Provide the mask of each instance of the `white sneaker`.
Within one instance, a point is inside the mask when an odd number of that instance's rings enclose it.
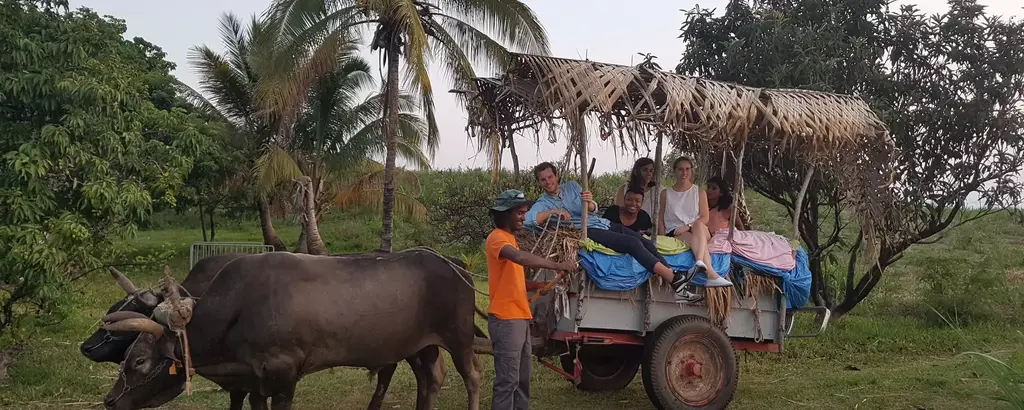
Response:
[[[734,286],[731,282],[721,277],[716,278],[712,280],[712,279],[707,280],[705,287],[725,287]]]
[[[698,272],[706,272],[707,270],[707,266],[700,260],[696,260],[695,265],[689,269],[689,276],[693,276],[694,275]]]
[[[695,304],[700,302],[704,299],[702,295],[696,292],[696,287],[691,284],[686,284],[675,292],[674,298],[677,303],[688,303]]]

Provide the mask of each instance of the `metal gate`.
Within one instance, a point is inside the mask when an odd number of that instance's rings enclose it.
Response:
[[[273,246],[264,244],[259,242],[195,242],[191,244],[190,255],[190,261],[189,270],[200,260],[207,257],[224,254],[235,253],[245,253],[254,254],[274,251]]]

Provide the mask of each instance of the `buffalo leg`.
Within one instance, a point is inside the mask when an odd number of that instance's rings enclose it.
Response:
[[[444,363],[438,346],[434,345],[425,347],[418,352],[414,360],[409,360],[417,380],[417,395],[416,410],[429,410],[433,409],[436,399],[439,393],[445,377]]]
[[[247,394],[247,392],[239,390],[229,390],[230,398],[230,403],[229,410],[243,410],[244,400]]]
[[[258,394],[254,393],[250,393],[249,398],[250,410],[268,410],[267,402],[267,398]]]
[[[479,410],[479,390],[481,382],[482,373],[478,367],[475,354],[471,343],[450,350],[455,368],[462,377],[467,390],[467,398],[469,410]]]
[[[396,363],[380,368],[377,372],[377,385],[372,398],[366,410],[380,410],[385,396],[393,376],[396,371],[398,365]],[[410,365],[415,368],[415,366],[410,360]]]
[[[278,393],[272,396],[271,406],[271,410],[291,410],[294,394],[296,387],[296,383],[292,383],[284,392]]]

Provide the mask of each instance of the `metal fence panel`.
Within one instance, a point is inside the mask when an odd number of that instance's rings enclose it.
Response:
[[[274,251],[273,246],[264,244],[259,242],[195,242],[191,244],[190,255],[190,261],[189,270],[200,260],[207,257],[224,254],[235,253],[243,253],[254,254]]]

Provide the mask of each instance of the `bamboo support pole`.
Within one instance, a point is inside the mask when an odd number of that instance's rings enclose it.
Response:
[[[653,224],[652,238],[657,244],[657,236],[660,228],[658,224],[659,219],[657,216],[660,211],[660,192],[662,177],[663,151],[663,133],[658,131],[656,146],[654,164],[654,195],[652,212],[655,214],[651,216]],[[650,331],[651,317],[651,313],[654,295],[653,294],[653,281],[656,275],[652,275],[651,279],[647,280],[647,295],[644,306],[644,332]],[[645,191],[647,187],[642,187]]]
[[[745,152],[745,141],[741,146],[740,152],[738,158],[734,157],[736,162],[735,170],[736,174],[734,180],[735,180],[733,189],[737,194],[737,196],[742,195],[743,186],[742,185],[742,173],[743,159]],[[734,205],[731,214],[729,231],[727,239],[731,242],[733,238],[735,229],[737,215],[739,207]]]
[[[586,129],[583,116],[581,114],[573,123],[572,132],[578,145],[579,160],[581,175],[581,183],[583,191],[589,191],[589,176],[586,168],[587,146]],[[579,286],[577,294],[577,309],[575,317],[575,331],[579,329],[583,316],[582,312],[584,293],[586,286],[587,275],[584,273],[579,276]],[[581,201],[582,208],[581,219],[581,241],[586,240],[588,231],[587,228],[589,209],[589,202]]]
[[[657,138],[654,163],[654,176],[653,178],[655,183],[654,190],[654,195],[656,196],[653,200],[653,215],[650,215],[653,223],[653,235],[656,236],[660,229],[658,216],[660,212],[660,196],[663,166],[663,134],[659,131]]]
[[[588,171],[586,167],[587,150],[587,146],[585,126],[581,117],[575,128],[574,132],[577,137],[582,189],[584,192],[589,191],[589,178]],[[581,201],[582,208],[581,219],[581,240],[587,239],[587,228],[590,202]]]

